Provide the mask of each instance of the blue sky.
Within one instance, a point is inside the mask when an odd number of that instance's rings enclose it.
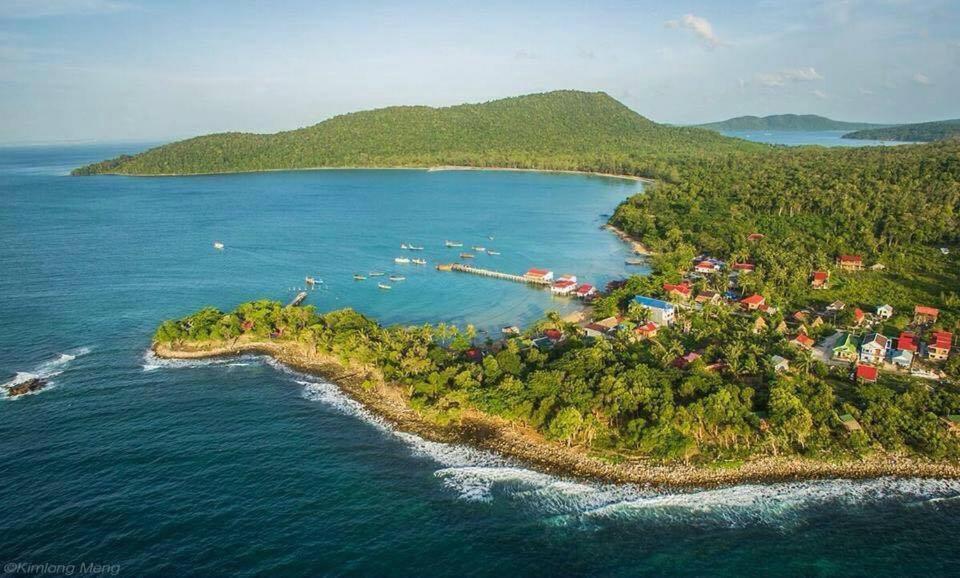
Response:
[[[0,142],[166,139],[225,130],[269,132],[309,125],[339,113],[397,104],[446,105],[563,88],[606,91],[640,113],[660,122],[687,123],[710,121],[743,114],[816,113],[844,120],[906,122],[960,117],[960,2],[953,0],[800,0],[508,2],[292,2],[103,0],[0,0]]]

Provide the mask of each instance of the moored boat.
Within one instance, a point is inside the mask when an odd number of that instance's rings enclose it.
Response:
[[[366,277],[360,274],[354,274],[353,277],[355,280],[360,281],[364,280],[367,278]]]
[[[426,265],[426,263],[427,263],[425,259],[420,259],[416,258],[412,260],[413,265],[414,264],[421,265]]]
[[[396,275],[391,275],[389,278],[390,281],[396,282],[403,281],[406,279],[404,276]]]
[[[400,248],[403,250],[407,250],[411,248],[405,243],[401,243]]]
[[[641,265],[645,264],[645,260],[641,259],[633,258],[629,258],[625,260],[625,264],[628,265],[632,265],[634,266]]]
[[[402,257],[398,257],[394,259],[394,262],[398,264],[407,264],[411,262],[409,258]]]
[[[499,251],[488,250],[485,252],[489,255],[497,256],[501,254]]]
[[[306,278],[305,276],[305,282],[309,285],[314,285],[316,282],[315,278],[311,276],[307,276]]]
[[[380,289],[389,290],[393,288],[389,285],[381,282],[382,283],[378,283],[378,286]]]
[[[384,272],[376,271],[371,271],[370,273],[369,271],[369,276],[374,277],[384,276],[385,274]]]
[[[420,251],[424,250],[424,247],[422,246],[416,246],[411,244],[407,246],[409,250]]]
[[[448,247],[462,247],[464,243],[460,242],[453,241],[447,240],[445,240],[445,246]]]
[[[224,244],[221,242],[218,241],[213,243],[213,247],[218,250],[223,250],[224,248]]]
[[[472,259],[476,256],[470,253],[462,252],[459,256],[464,259]]]
[[[486,250],[486,248],[482,246],[473,246],[472,249],[478,252],[485,252]]]

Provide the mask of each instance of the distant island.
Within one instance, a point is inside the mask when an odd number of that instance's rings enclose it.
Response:
[[[228,313],[211,307],[161,324],[153,337],[154,352],[167,357],[203,357],[256,351],[325,376],[401,428],[435,439],[465,442],[521,458],[546,470],[618,481],[690,484],[835,476],[917,475],[960,478],[960,358],[954,347],[960,313],[960,141],[890,147],[774,147],[726,137],[704,129],[659,126],[602,93],[563,91],[448,108],[402,107],[345,115],[293,133],[200,137],[78,170],[78,174],[176,174],[332,166],[419,166],[452,165],[586,171],[654,177],[656,182],[619,205],[607,225],[649,250],[650,275],[628,277],[603,288],[582,287],[590,297],[585,320],[576,323],[552,313],[533,325],[482,339],[469,328],[443,326],[385,327],[349,309],[324,313],[264,300],[244,303]]]
[[[875,128],[860,130],[843,135],[843,138],[852,139],[884,140],[910,142],[928,142],[960,137],[960,119],[947,120],[891,126],[882,128]]]
[[[777,131],[850,131],[883,127],[888,125],[866,123],[846,122],[833,120],[822,116],[809,114],[804,115],[790,114],[781,114],[761,117],[755,116],[741,116],[722,121],[698,125],[698,127],[717,131],[745,131],[754,130]]]
[[[449,107],[399,106],[336,116],[313,126],[274,134],[229,133],[207,135],[164,145],[136,155],[126,155],[73,170],[74,175],[113,174],[144,175],[173,175],[335,167],[428,167],[442,165],[566,170],[626,174],[669,180],[676,178],[675,166],[681,156],[700,157],[707,153],[761,150],[765,145],[727,138],[703,129],[660,125],[640,115],[603,92],[557,91]]]

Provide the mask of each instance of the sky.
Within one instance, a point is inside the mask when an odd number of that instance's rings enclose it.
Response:
[[[602,90],[654,121],[681,124],[707,122],[746,114],[811,113],[848,121],[913,122],[960,117],[960,0],[905,0],[521,1],[305,1],[0,0],[0,142],[160,141],[219,131],[275,132],[310,125],[336,114],[397,104],[449,105],[559,89]]]

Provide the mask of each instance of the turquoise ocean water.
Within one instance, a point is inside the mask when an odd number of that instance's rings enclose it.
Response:
[[[307,273],[326,281],[308,300],[323,310],[350,305],[390,323],[469,322],[495,332],[503,324],[528,322],[549,308],[567,309],[570,303],[520,285],[393,264],[402,241],[423,245],[431,264],[459,251],[442,247],[446,238],[495,248],[501,256],[478,256],[477,263],[515,272],[537,264],[600,282],[625,274],[626,247],[599,226],[619,201],[639,188],[634,182],[557,174],[399,171],[314,171],[174,178],[64,177],[71,167],[130,150],[129,146],[0,148],[0,381],[27,372],[51,378],[53,388],[15,400],[0,400],[0,529],[0,564],[116,564],[126,576],[292,575],[437,576],[836,575],[957,574],[960,482],[889,479],[753,485],[678,493],[561,480],[468,448],[433,443],[393,431],[322,380],[298,374],[255,357],[194,363],[158,361],[144,354],[157,321],[209,304],[225,308],[254,297],[291,298]],[[408,278],[388,293],[350,278],[355,271],[402,271]]]

